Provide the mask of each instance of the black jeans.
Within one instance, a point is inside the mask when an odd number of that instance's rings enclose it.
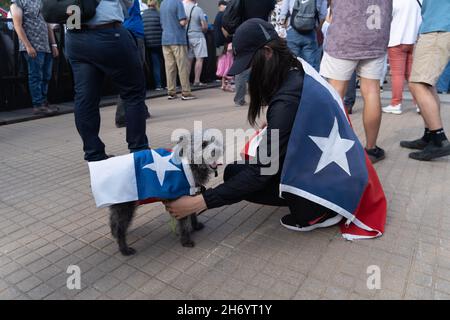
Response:
[[[105,75],[110,76],[119,89],[126,113],[126,120],[128,124],[126,131],[126,136],[129,150],[132,152],[148,148],[148,140],[146,136],[145,103],[145,78],[136,43],[129,32],[122,27],[108,29],[67,31],[66,40],[66,50],[74,77],[75,101],[75,121],[77,129],[83,141],[83,147],[85,154],[85,160],[90,161],[105,159],[105,146],[99,137],[100,121],[99,103],[101,96],[101,87]]]
[[[291,213],[299,223],[302,223],[312,221],[322,216],[327,213],[327,214],[336,215],[333,211],[313,202],[303,198],[286,193],[283,199],[279,197],[280,176],[274,176],[272,180],[264,189],[247,195],[242,199],[250,202],[264,205],[285,207],[289,207]],[[239,174],[242,170],[245,164],[237,164],[235,163],[227,165],[224,172],[224,181],[226,181],[232,177]]]

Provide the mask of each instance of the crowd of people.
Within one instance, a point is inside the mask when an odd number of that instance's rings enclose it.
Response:
[[[402,114],[404,81],[409,81],[409,87],[414,99],[413,104],[422,115],[425,123],[425,135],[419,140],[402,142],[401,146],[422,150],[411,154],[412,159],[427,160],[450,152],[440,118],[438,93],[449,92],[450,70],[448,63],[448,39],[449,31],[448,2],[443,0],[429,1],[416,0],[368,1],[292,0],[239,0],[239,12],[241,23],[252,18],[259,18],[272,23],[280,38],[284,38],[292,54],[308,62],[334,87],[343,100],[348,112],[352,112],[358,82],[364,102],[363,119],[366,137],[366,150],[373,163],[384,159],[385,151],[376,145],[382,113]],[[217,76],[222,79],[222,90],[235,93],[234,101],[237,107],[246,105],[247,84],[251,73],[251,67],[233,77],[227,74],[233,63],[232,35],[223,26],[223,19],[230,1],[219,1],[214,26],[216,57],[209,57],[205,34],[208,29],[207,16],[195,0],[165,0],[161,2],[150,0],[145,4],[140,0],[103,0],[98,4],[97,13],[91,20],[83,23],[81,30],[68,30],[66,37],[66,54],[74,74],[76,124],[85,144],[86,160],[97,160],[105,157],[104,146],[98,137],[99,123],[98,103],[100,98],[99,89],[105,75],[110,76],[119,87],[120,95],[116,116],[116,126],[127,127],[127,140],[132,151],[145,148],[148,144],[145,134],[145,120],[150,114],[145,103],[145,82],[142,64],[151,60],[153,81],[157,90],[164,90],[161,68],[165,65],[168,99],[177,99],[177,79],[181,85],[181,100],[191,100],[196,98],[191,91],[191,85],[204,86],[200,79],[205,58],[217,59]],[[47,101],[48,82],[51,76],[53,58],[60,55],[51,26],[45,22],[39,11],[41,2],[32,0],[12,0],[11,13],[22,51],[27,61],[29,85],[34,114],[53,115],[59,111]],[[392,98],[389,105],[382,107],[380,96],[388,64],[391,70]],[[434,147],[429,146],[428,141],[435,141]],[[190,83],[191,69],[194,81]]]
[[[340,221],[334,212],[305,200],[295,204],[280,199],[278,189],[285,151],[301,96],[304,75],[300,58],[317,70],[335,90],[350,114],[355,100],[356,83],[358,79],[364,106],[362,115],[366,141],[365,150],[372,163],[385,159],[385,151],[376,144],[383,112],[401,114],[404,107],[402,96],[405,79],[408,83],[414,102],[424,120],[424,134],[420,139],[400,142],[401,147],[417,150],[409,155],[412,159],[426,161],[450,155],[450,144],[443,129],[438,92],[449,91],[450,29],[450,2],[446,0],[245,0],[219,1],[214,26],[216,57],[209,57],[205,37],[208,26],[206,14],[195,0],[165,0],[161,3],[151,0],[145,5],[139,0],[101,0],[97,7],[96,14],[77,29],[68,30],[66,37],[66,55],[73,71],[75,96],[75,124],[82,139],[86,162],[110,158],[99,136],[100,124],[100,86],[106,75],[119,87],[120,95],[115,124],[126,127],[126,138],[130,152],[148,149],[149,144],[146,132],[146,118],[151,117],[145,102],[146,81],[143,66],[146,54],[151,62],[156,90],[163,90],[161,66],[165,66],[168,100],[178,99],[177,78],[181,85],[181,100],[197,99],[191,92],[190,75],[193,71],[193,85],[204,86],[200,79],[205,58],[217,59],[217,76],[222,79],[222,90],[235,93],[234,104],[239,107],[249,104],[248,120],[253,126],[264,107],[268,106],[267,117],[268,127],[280,130],[280,170],[274,175],[262,176],[257,166],[231,165],[225,169],[225,183],[196,197],[187,197],[166,204],[168,211],[178,218],[208,208],[213,208],[245,199],[263,204],[286,205],[301,214],[292,221],[288,218],[281,224],[296,227],[299,231],[311,229],[311,225],[329,226]],[[35,114],[53,114],[58,111],[51,108],[46,98],[52,58],[59,54],[52,30],[39,13],[40,0],[12,0],[11,10],[15,28],[20,40],[20,49],[27,57],[30,89]],[[380,90],[383,85],[388,63],[391,71],[392,97],[391,104],[382,108]],[[251,99],[247,102],[247,82]]]

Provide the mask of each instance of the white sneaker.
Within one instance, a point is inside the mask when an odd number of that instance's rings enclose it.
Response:
[[[402,114],[402,111],[401,104],[399,104],[394,106],[390,105],[387,106],[382,108],[382,111],[386,113],[390,113],[400,115],[398,114]]]
[[[420,109],[417,105],[416,107],[416,111],[419,115],[421,113]]]

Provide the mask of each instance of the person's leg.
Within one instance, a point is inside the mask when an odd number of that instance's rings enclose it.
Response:
[[[161,74],[161,70],[160,53],[158,48],[149,48],[151,58],[153,78],[155,83],[155,86],[157,89],[162,88]]]
[[[346,107],[349,114],[352,114],[352,109],[355,103],[356,99],[356,72],[354,72],[351,78],[348,83],[347,88],[344,99],[344,106]]]
[[[388,52],[390,65],[391,74],[392,92],[391,106],[396,106],[402,103],[402,99],[404,82],[406,77],[407,61],[407,50],[406,53],[401,44],[397,46],[388,48]]]
[[[250,72],[250,68],[242,73],[235,76],[235,94],[234,101],[236,105],[241,106],[245,105],[246,103],[245,99],[247,91],[247,83],[249,78]]]
[[[45,53],[41,52],[38,52],[36,57],[32,58],[26,53],[24,53],[25,58],[27,63],[28,71],[28,81],[30,96],[31,94],[33,108],[37,109],[42,106],[44,102],[44,98],[42,95],[43,70],[43,68],[45,57]]]
[[[450,62],[449,62],[443,72],[440,76],[436,85],[436,88],[438,92],[443,93],[448,93],[450,90]]]
[[[376,147],[376,143],[381,122],[381,104],[380,93],[379,80],[365,78],[361,76],[361,92],[364,102],[363,122],[366,136],[366,149],[373,149]]]
[[[196,58],[195,69],[195,78],[194,82],[195,84],[199,84],[200,83],[200,79],[203,67],[204,59],[202,58]]]
[[[176,88],[177,68],[176,61],[174,52],[173,51],[173,46],[168,46],[164,45],[163,48],[163,52],[165,63],[165,67],[167,83],[168,93],[169,97],[172,96],[176,96]]]
[[[409,81],[411,74],[412,69],[413,57],[414,45],[412,44],[410,45],[403,45],[405,46],[406,56],[406,64],[405,77],[408,83],[408,88],[409,86]],[[417,102],[413,95],[413,103],[416,107],[417,106]]]
[[[292,53],[297,57],[302,57],[302,50],[300,42],[300,37],[297,31],[296,31],[292,28],[290,28],[287,32],[287,36],[286,41],[287,39],[287,44]]]
[[[416,99],[420,108],[422,117],[424,118],[424,122],[428,125],[428,129],[432,130],[436,130],[442,127],[442,121],[440,113],[440,104],[439,97],[437,96],[435,88],[428,85],[424,83],[419,83],[411,82],[409,85],[413,95]]]
[[[49,83],[52,77],[53,57],[51,53],[45,53],[43,66],[42,68],[42,72],[43,74],[41,88],[42,96],[44,100],[45,103],[48,103],[48,89]]]
[[[182,88],[182,96],[191,96],[191,90],[189,78],[190,71],[188,68],[188,63],[187,46],[177,45],[179,46],[173,46],[173,50],[179,72],[179,76]]]
[[[316,33],[315,31],[310,32],[310,33],[302,35],[303,34],[298,34],[301,45],[301,52],[300,57],[306,61],[318,71],[319,71],[320,63],[319,50]]]

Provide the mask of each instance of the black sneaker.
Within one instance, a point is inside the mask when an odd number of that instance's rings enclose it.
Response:
[[[126,123],[124,122],[116,122],[115,125],[117,128],[121,128],[126,127]]]
[[[290,230],[296,231],[303,232],[311,231],[318,228],[324,228],[332,226],[337,224],[344,218],[338,214],[330,214],[326,213],[317,219],[309,222],[300,223],[296,220],[292,214],[286,215],[280,219],[281,225]]]
[[[365,149],[372,163],[375,163],[385,159],[385,151],[377,146],[375,148],[371,149]]]
[[[418,150],[422,150],[430,143],[428,142],[427,142],[421,138],[418,138],[420,139],[409,141],[401,141],[400,144],[401,147],[411,149]]]
[[[175,94],[168,94],[168,100],[173,100],[178,98],[179,97]]]
[[[185,93],[187,94],[182,94],[181,99],[184,100],[184,101],[197,99],[198,98],[190,93]]]
[[[410,158],[421,161],[430,161],[434,159],[450,155],[450,142],[447,140],[442,142],[442,146],[437,146],[433,143],[429,143],[422,151],[410,153],[409,156]]]

